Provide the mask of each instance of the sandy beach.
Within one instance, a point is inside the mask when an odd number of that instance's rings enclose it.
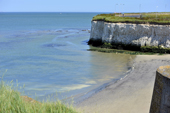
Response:
[[[132,71],[124,78],[123,79],[109,85],[105,88],[97,93],[96,93],[82,101],[76,104],[77,109],[84,113],[149,113],[150,105],[152,97],[153,90],[155,79],[156,74],[156,70],[159,66],[170,65],[170,55],[139,55],[135,58]]]

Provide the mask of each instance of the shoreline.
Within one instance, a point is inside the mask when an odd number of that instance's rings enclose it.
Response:
[[[109,86],[114,84],[120,81],[126,77],[127,77],[129,73],[133,70],[133,66],[132,65],[131,69],[130,69],[124,74],[123,75],[125,76],[119,79],[115,80],[114,79],[107,82],[96,87],[91,90],[87,91],[89,92],[82,93],[75,95],[72,96],[68,98],[66,98],[66,100],[69,99],[72,101],[73,98],[74,102],[75,107],[76,106],[80,103],[81,103],[87,99],[100,92],[105,89]],[[71,103],[70,100],[69,103]]]
[[[136,57],[136,55],[132,55],[134,56],[130,56],[130,59],[133,59],[127,62],[128,67],[127,65],[128,70],[120,75],[122,75],[122,76],[121,78],[108,80],[108,81],[101,84],[101,83],[95,86],[92,86],[94,87],[90,89],[92,90],[88,90],[87,92],[76,94],[78,95],[74,95],[70,97],[69,97],[65,99],[69,101],[66,102],[71,103],[74,99],[74,106],[76,106],[80,103],[94,95],[98,93],[107,87],[120,81],[126,77],[132,70],[133,72],[134,66],[134,61]]]
[[[134,69],[124,77],[124,78],[113,83],[108,84],[103,90],[99,91],[81,102],[75,105],[79,111],[83,111],[83,113],[93,112],[104,113],[102,112],[113,113],[136,113],[136,112],[140,113],[144,113],[149,112],[152,96],[155,79],[156,73],[156,69],[160,66],[166,65],[170,64],[170,55],[137,55],[135,59],[134,60],[133,67]]]

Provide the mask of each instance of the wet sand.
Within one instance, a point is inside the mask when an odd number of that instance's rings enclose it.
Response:
[[[170,55],[139,55],[134,59],[133,69],[125,78],[109,85],[104,89],[87,98],[81,102],[77,103],[76,108],[80,111],[84,113],[149,113],[150,105],[152,97],[153,90],[155,79],[156,74],[156,70],[159,66],[170,65]]]

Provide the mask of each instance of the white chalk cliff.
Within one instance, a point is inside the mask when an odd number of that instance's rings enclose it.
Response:
[[[140,24],[122,23],[112,23],[101,21],[92,21],[91,24],[91,30],[90,39],[95,39],[93,40],[100,39],[104,42],[109,42],[109,43],[113,42],[125,44],[132,44],[140,46],[159,46],[159,45],[166,48],[170,48],[170,25],[162,25]]]

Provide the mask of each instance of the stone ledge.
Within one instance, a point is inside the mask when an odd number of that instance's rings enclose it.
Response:
[[[161,66],[157,69],[157,73],[158,72],[164,76],[170,79],[170,65],[166,66]]]

